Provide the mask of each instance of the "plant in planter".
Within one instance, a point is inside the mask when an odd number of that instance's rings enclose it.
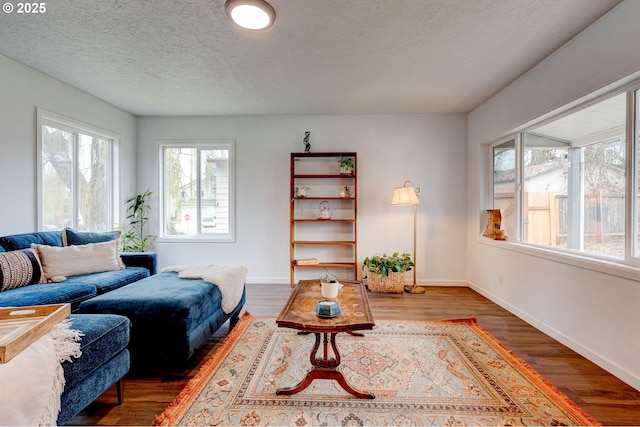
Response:
[[[370,290],[377,292],[402,292],[404,288],[404,273],[411,270],[414,264],[409,254],[395,252],[391,256],[384,254],[365,258],[363,262],[363,269],[376,274],[368,274],[368,286]]]
[[[340,165],[340,173],[344,175],[348,175],[352,174],[354,170],[354,166],[353,159],[348,157],[338,156],[339,161]]]
[[[334,283],[338,281],[334,275],[329,273],[327,269],[325,268],[326,275],[320,277],[319,279],[321,283]]]
[[[144,234],[144,228],[149,219],[147,215],[151,208],[147,200],[151,196],[152,192],[148,189],[145,193],[133,196],[126,200],[127,208],[126,224],[121,239],[123,252],[142,252],[146,251],[148,247],[152,245],[156,237],[155,235]]]

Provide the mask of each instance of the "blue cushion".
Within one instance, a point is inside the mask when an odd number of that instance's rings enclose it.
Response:
[[[120,255],[122,260],[125,265],[133,267],[143,267],[149,270],[151,276],[157,274],[157,254],[152,252],[122,252]]]
[[[78,310],[82,313],[115,313],[127,316],[132,322],[130,349],[135,367],[137,355],[155,354],[154,359],[187,359],[230,317],[237,314],[244,304],[246,293],[232,314],[225,315],[221,308],[221,295],[218,287],[202,280],[180,279],[176,272],[163,272],[118,289],[83,302]],[[157,352],[158,341],[163,343],[162,352]]]
[[[82,357],[78,359],[72,357],[72,363],[62,362],[66,383],[65,388],[70,389],[93,371],[106,362],[128,345],[130,337],[130,320],[123,316],[110,314],[73,314],[68,318],[72,321],[71,329],[80,330],[83,334],[81,341],[81,347]]]
[[[62,232],[62,240],[64,246],[77,245],[83,245],[93,243],[100,243],[120,239],[121,231],[114,231],[102,233],[96,232],[88,232],[76,231],[66,227]]]
[[[7,251],[31,248],[31,244],[39,244],[62,247],[62,231],[48,231],[46,232],[38,232],[19,234],[0,237],[0,245]]]
[[[72,309],[76,308],[80,302],[95,296],[97,292],[94,286],[81,283],[68,283],[64,282],[56,283],[37,284],[14,289],[0,293],[0,307],[9,307],[13,306],[18,307],[34,305],[55,304],[68,303],[72,304]]]
[[[93,372],[93,374],[87,377],[73,388],[66,388],[61,397],[61,409],[58,415],[57,425],[64,425],[115,383],[128,373],[130,366],[130,355],[128,350],[124,349],[113,358]]]
[[[220,310],[221,304],[221,295],[218,287],[199,279],[181,279],[176,272],[163,272],[94,298],[81,304],[80,313],[120,313],[130,318],[136,329],[136,323],[133,318],[141,322],[149,321],[153,327],[162,330],[180,331],[187,333],[199,325],[216,310]]]
[[[98,295],[117,289],[121,287],[145,278],[149,276],[149,272],[146,268],[138,267],[126,267],[126,269],[71,276],[67,277],[66,281],[60,283],[74,283],[88,285],[96,288]]]
[[[114,315],[74,315],[70,316],[72,329],[78,329],[84,333],[81,342],[82,355],[79,359],[73,358],[71,362],[66,361],[62,363],[66,382],[64,391],[61,397],[61,408],[58,418],[58,425],[64,424],[77,414],[129,371],[130,365],[129,353],[126,347],[129,341],[130,322],[126,317]]]

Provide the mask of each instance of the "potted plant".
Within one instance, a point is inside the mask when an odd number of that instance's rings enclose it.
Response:
[[[148,246],[151,246],[156,236],[152,235],[144,234],[144,228],[149,219],[147,215],[151,208],[147,200],[151,196],[152,192],[148,189],[146,192],[133,196],[126,200],[127,208],[126,224],[121,239],[123,252],[142,252],[146,251]]]
[[[375,292],[401,293],[404,288],[404,273],[411,270],[414,264],[409,254],[396,252],[391,255],[383,254],[365,258],[363,262],[363,270],[367,269],[368,275],[368,281],[367,285],[369,289]]]
[[[340,165],[340,174],[346,175],[350,175],[352,174],[354,170],[354,166],[353,159],[348,157],[338,156],[339,161]]]

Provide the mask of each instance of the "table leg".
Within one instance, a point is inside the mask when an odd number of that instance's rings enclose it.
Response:
[[[368,399],[372,399],[376,396],[372,393],[359,390],[350,385],[342,373],[336,369],[340,363],[340,356],[336,341],[336,337],[337,333],[326,333],[323,334],[323,353],[322,357],[317,357],[317,353],[320,347],[321,333],[314,333],[315,341],[310,356],[310,360],[312,367],[307,373],[304,379],[292,387],[276,389],[276,395],[289,395],[297,393],[305,389],[316,379],[328,379],[337,381],[340,386],[346,391],[359,398]],[[328,353],[329,343],[333,352],[333,357],[329,357]]]

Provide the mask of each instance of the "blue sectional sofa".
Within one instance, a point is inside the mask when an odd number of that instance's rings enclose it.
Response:
[[[222,295],[217,286],[203,280],[181,279],[175,271],[156,274],[158,257],[153,253],[118,253],[116,241],[120,233],[85,233],[66,229],[62,231],[36,232],[0,237],[0,307],[21,307],[33,305],[70,303],[72,308],[72,327],[84,333],[81,343],[82,356],[71,363],[63,362],[66,385],[61,398],[62,407],[58,420],[58,424],[64,424],[113,384],[117,385],[118,398],[121,402],[121,379],[139,359],[170,362],[181,367],[228,319],[233,328],[246,301],[246,290],[243,285],[241,299],[234,308],[225,313],[222,308]],[[111,270],[79,274],[54,275],[56,264],[68,264],[68,271],[74,271],[77,263],[79,268],[92,257],[89,251],[98,246],[111,249],[110,256],[118,260]],[[7,259],[19,257],[27,266],[29,282],[19,286],[4,277]],[[71,263],[66,257],[68,252],[73,255]],[[42,283],[41,277],[47,278],[50,283]]]
[[[130,355],[127,347],[130,340],[130,321],[126,316],[110,314],[71,314],[71,328],[80,330],[83,334],[80,344],[82,356],[71,363],[63,361],[63,368],[66,385],[61,397],[61,409],[57,421],[59,425],[64,424],[115,383],[117,387],[119,404],[122,399],[121,379],[130,369]],[[156,273],[157,259],[155,253],[122,253],[121,258],[126,265],[125,269],[70,276],[58,283],[35,283],[17,287],[7,286],[7,289],[0,292],[0,307],[21,307],[35,305],[70,303],[73,311],[76,311],[81,302],[133,283]],[[0,237],[0,252],[20,251],[31,247],[32,244],[63,247],[63,232],[59,231],[20,234]],[[93,237],[91,233],[84,234],[70,231],[65,237],[73,236],[78,238]],[[2,282],[11,282],[11,278],[6,277],[6,270],[0,270]],[[39,278],[43,273],[35,270],[31,272]],[[84,243],[80,240],[75,243]]]

